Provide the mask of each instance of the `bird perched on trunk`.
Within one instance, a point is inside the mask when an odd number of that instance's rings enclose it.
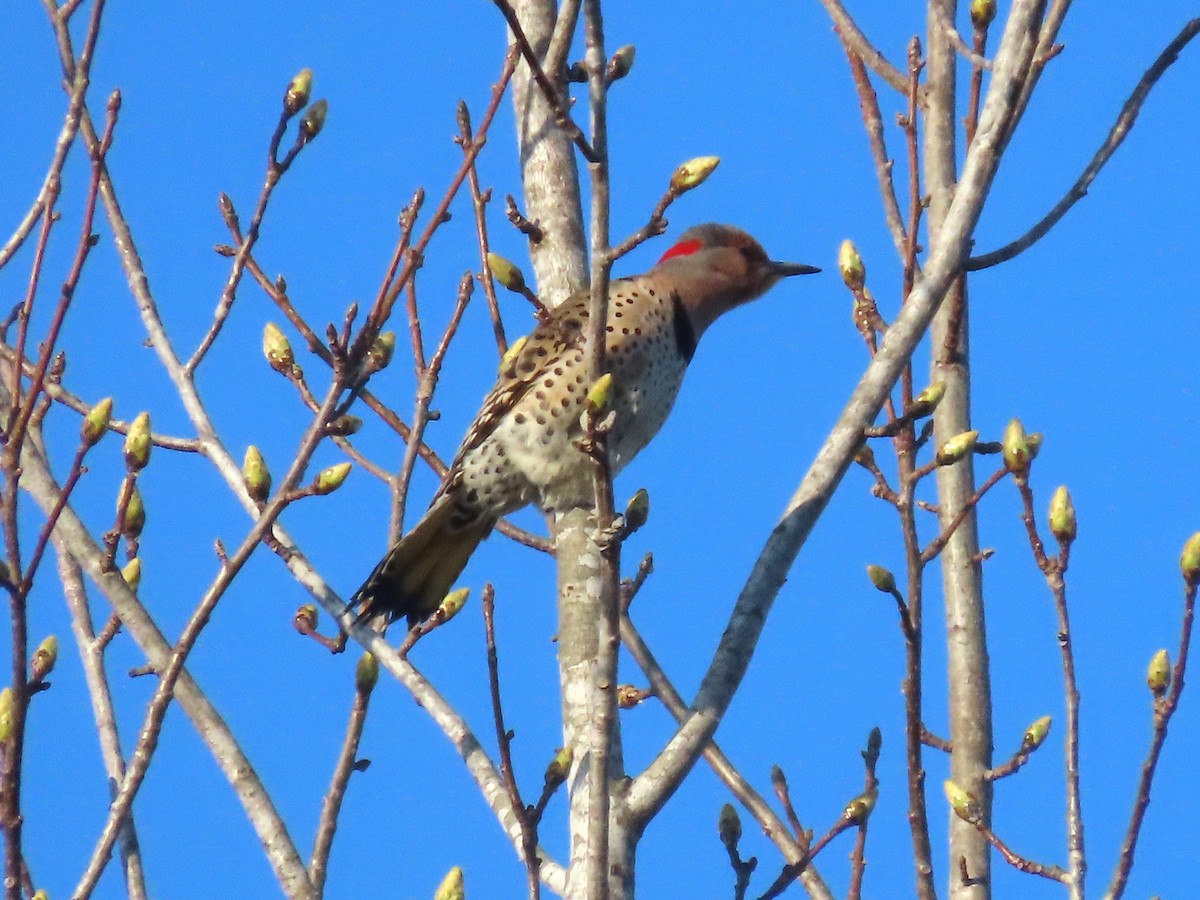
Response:
[[[406,615],[411,628],[437,608],[475,549],[500,518],[532,502],[549,514],[594,503],[592,468],[589,458],[575,443],[583,436],[580,421],[588,392],[586,346],[589,294],[585,291],[569,297],[505,356],[497,383],[485,399],[427,512],[412,530],[393,546],[350,601],[364,619],[385,613],[390,621]],[[786,276],[817,272],[815,267],[771,260],[756,239],[736,227],[706,223],[686,231],[647,274],[612,281],[609,294],[605,365],[613,379],[609,408],[616,414],[608,440],[610,467],[615,474],[652,439],[668,416],[700,337],[722,313],[758,297]]]

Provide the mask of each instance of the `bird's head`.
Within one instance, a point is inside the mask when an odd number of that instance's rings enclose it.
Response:
[[[819,272],[814,266],[771,260],[757,240],[741,229],[727,225],[708,223],[689,228],[660,259],[652,271],[655,276],[663,279],[677,295],[690,320],[697,339],[712,322],[726,311],[761,296],[784,277]]]

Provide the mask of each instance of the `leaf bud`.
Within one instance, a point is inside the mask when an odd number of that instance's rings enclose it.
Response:
[[[355,675],[356,688],[360,693],[369,694],[377,684],[379,675],[379,667],[378,662],[374,655],[365,651],[357,663]]]
[[[150,418],[148,412],[141,412],[130,425],[124,443],[124,457],[129,471],[136,472],[144,468],[148,462],[151,450],[151,435]]]
[[[590,388],[587,395],[587,405],[593,415],[598,415],[607,410],[611,399],[613,384],[613,377],[611,373],[604,373]]]
[[[363,420],[359,417],[346,414],[338,417],[327,424],[325,430],[327,434],[339,437],[346,437],[357,433],[361,428],[363,424]]]
[[[318,615],[317,608],[314,604],[306,604],[299,607],[296,611],[293,618],[293,626],[297,632],[304,635],[308,635],[314,633],[317,627],[317,619]]]
[[[879,591],[890,594],[896,591],[896,584],[894,576],[889,570],[881,566],[872,564],[867,566],[867,574],[872,583]]]
[[[643,488],[639,488],[627,504],[624,514],[625,524],[629,533],[633,533],[642,527],[647,522],[649,513],[649,499],[648,492]]]
[[[136,593],[140,584],[142,576],[142,566],[140,557],[134,557],[128,561],[120,571],[129,588],[132,592]]]
[[[970,15],[972,23],[976,29],[986,29],[995,18],[997,10],[996,0],[972,0],[970,7]]]
[[[292,79],[285,94],[284,103],[285,113],[289,116],[296,115],[310,100],[313,78],[313,71],[307,67],[300,70]]]
[[[272,322],[267,322],[264,327],[262,347],[264,355],[271,367],[282,374],[289,375],[294,363],[294,356],[290,343],[279,327]]]
[[[0,692],[0,742],[7,742],[11,735],[14,699],[14,695],[11,687],[5,687]]]
[[[368,353],[368,367],[372,372],[381,370],[389,365],[394,355],[396,343],[396,335],[394,331],[390,330],[380,333],[374,340]]]
[[[1170,659],[1167,649],[1160,649],[1152,658],[1147,669],[1147,684],[1153,694],[1157,698],[1163,696],[1170,685],[1171,677]]]
[[[1189,588],[1194,587],[1200,582],[1200,532],[1196,532],[1185,542],[1180,559],[1180,567],[1185,583]]]
[[[554,788],[562,784],[566,779],[570,769],[573,753],[570,747],[563,747],[557,749],[545,772],[544,778],[545,784],[548,788]]]
[[[1024,428],[1019,418],[1013,418],[1006,427],[1002,440],[1002,451],[1005,464],[1008,470],[1016,475],[1022,475],[1028,471],[1031,455],[1028,439]]]
[[[841,276],[846,285],[853,291],[861,290],[864,286],[866,274],[865,265],[855,245],[849,238],[841,243],[838,253],[838,265]]]
[[[86,446],[91,447],[96,445],[104,436],[107,432],[113,407],[113,401],[112,397],[106,397],[93,406],[86,415],[81,426],[81,439]]]
[[[975,797],[961,788],[953,780],[945,780],[944,789],[952,810],[963,820],[973,824],[981,819],[981,810]]]
[[[326,121],[328,109],[328,102],[324,99],[320,99],[310,106],[301,121],[299,129],[302,140],[307,143],[315,138],[322,130]]]
[[[915,415],[926,416],[932,413],[944,397],[946,390],[946,385],[944,381],[937,381],[925,388],[914,398],[911,410]]]
[[[264,502],[269,495],[272,482],[272,478],[260,450],[254,445],[250,445],[245,452],[242,472],[247,491],[256,502]]]
[[[1065,486],[1059,486],[1052,497],[1049,509],[1049,524],[1051,532],[1061,545],[1068,545],[1074,541],[1077,533],[1077,524],[1076,515],[1071,496]]]
[[[313,487],[314,493],[318,495],[326,495],[338,489],[345,481],[352,468],[352,463],[347,461],[329,467],[318,474]]]
[[[742,825],[736,809],[730,803],[725,803],[720,810],[718,821],[718,831],[721,842],[728,848],[735,848],[742,836]]]
[[[146,513],[144,502],[135,483],[131,488],[128,501],[125,508],[122,533],[129,539],[136,540],[141,534],[144,528],[146,520]]]
[[[520,268],[506,258],[493,252],[487,252],[487,259],[488,267],[496,281],[508,290],[514,292],[522,292],[526,287],[524,276]]]
[[[33,679],[37,681],[41,681],[52,672],[57,661],[58,651],[58,642],[56,636],[51,635],[42,640],[32,656],[30,666]]]
[[[433,900],[465,900],[465,888],[463,872],[459,866],[453,866],[436,889]]]
[[[856,824],[861,824],[868,819],[876,804],[878,797],[878,785],[873,785],[871,789],[859,795],[850,801],[845,807],[842,814],[843,820]]]
[[[615,52],[609,63],[608,70],[609,81],[615,81],[627,76],[631,70],[635,61],[636,49],[634,45],[624,45]]]
[[[437,611],[443,622],[447,622],[459,613],[465,605],[470,591],[470,587],[465,587],[454,590],[447,594],[439,606]]]
[[[1050,731],[1052,723],[1052,716],[1043,716],[1034,721],[1025,731],[1022,743],[1022,751],[1029,752],[1035,750],[1044,742]]]
[[[617,691],[617,704],[620,709],[630,709],[638,705],[646,698],[646,694],[642,690],[631,684],[623,684],[618,686]]]
[[[979,433],[976,429],[958,434],[946,441],[938,451],[936,455],[936,461],[939,466],[946,466],[957,462],[968,456],[973,450],[978,440]]]
[[[673,174],[670,180],[670,190],[676,194],[680,194],[693,189],[701,184],[708,178],[718,165],[720,161],[719,157],[713,156],[704,156],[694,158],[680,165]]]

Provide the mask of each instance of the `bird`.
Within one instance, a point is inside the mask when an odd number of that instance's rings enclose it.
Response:
[[[385,616],[388,624],[404,616],[412,629],[438,608],[476,548],[500,518],[533,502],[547,515],[594,505],[593,465],[579,443],[583,434],[581,420],[588,392],[586,345],[589,291],[576,293],[548,313],[528,337],[515,342],[503,359],[497,383],[486,396],[426,513],[386,554],[347,604],[362,622]],[[687,229],[647,273],[611,281],[607,311],[605,365],[613,378],[608,408],[615,413],[608,439],[609,464],[614,476],[656,435],[672,408],[700,338],[721,314],[759,297],[785,277],[818,272],[818,267],[772,260],[753,236],[735,226],[709,223]]]

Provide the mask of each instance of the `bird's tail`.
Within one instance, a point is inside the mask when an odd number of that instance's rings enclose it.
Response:
[[[455,521],[456,508],[452,499],[442,496],[427,512],[414,528],[389,550],[365,582],[355,593],[349,603],[350,609],[358,609],[360,622],[385,613],[389,622],[407,616],[410,629],[436,610],[466,565],[475,548],[491,531],[495,521],[486,518],[462,524]]]

